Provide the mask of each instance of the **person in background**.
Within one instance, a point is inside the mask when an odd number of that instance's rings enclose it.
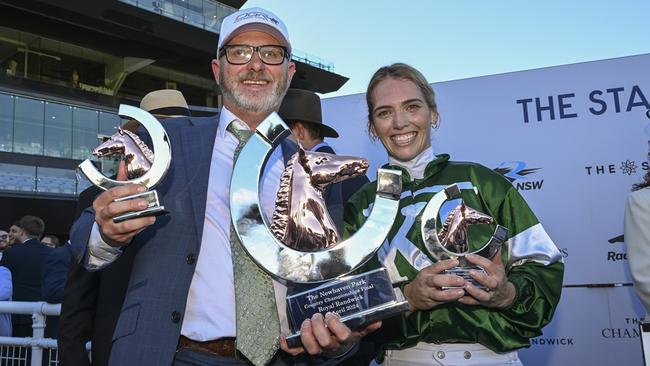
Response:
[[[11,224],[9,231],[9,239],[8,243],[10,247],[11,246],[21,243],[18,237],[21,232],[21,229],[18,221],[15,222]]]
[[[479,164],[450,161],[449,155],[435,152],[431,144],[431,132],[440,120],[433,90],[419,71],[405,64],[398,63],[378,69],[370,80],[366,96],[368,108],[368,129],[371,136],[380,140],[388,154],[388,168],[402,170],[402,191],[398,214],[385,243],[369,263],[370,267],[385,266],[396,285],[400,287],[410,306],[409,312],[384,321],[382,328],[368,337],[378,345],[378,358],[388,365],[521,365],[516,349],[530,346],[530,338],[541,335],[542,328],[551,321],[560,297],[564,268],[561,254],[532,211],[514,187],[498,173]],[[492,217],[509,231],[507,241],[491,260],[474,254],[465,255],[468,261],[483,268],[486,272],[470,271],[471,276],[482,288],[459,276],[444,272],[460,265],[457,259],[437,260],[429,255],[421,235],[421,212],[435,193],[454,183],[461,187],[461,199],[467,206]],[[351,199],[345,210],[345,223],[348,234],[356,232],[363,224],[375,197],[376,185],[373,181]],[[473,225],[474,245],[487,242],[494,230],[494,225]]]
[[[41,292],[42,282],[41,275],[46,258],[52,249],[42,244],[39,239],[43,234],[45,225],[42,219],[38,217],[27,215],[19,219],[18,230],[14,231],[19,244],[13,246],[4,252],[0,264],[10,270],[12,275],[13,301],[43,301]],[[30,337],[32,333],[32,322],[31,315],[14,315],[12,319],[13,335],[17,337]]]
[[[51,234],[46,234],[48,235],[44,235],[40,242],[51,248],[56,248],[61,246],[59,238],[56,236]]]
[[[278,112],[280,116],[291,128],[294,139],[306,150],[335,154],[335,151],[324,140],[325,137],[334,138],[338,138],[339,134],[331,127],[323,123],[322,119],[321,102],[317,94],[311,91],[299,89],[289,89]],[[343,203],[347,202],[351,196],[370,180],[365,175],[347,179],[328,188],[328,195],[333,190],[340,189]]]
[[[646,310],[646,319],[649,312],[650,314],[650,171],[644,177],[642,182],[634,185],[632,191],[627,198],[624,217],[624,239],[627,250],[629,263],[635,290]],[[650,124],[646,130],[650,131]],[[650,158],[650,149],[647,156]],[[650,119],[650,111],[648,111],[648,116]],[[650,141],[648,143],[650,147]]]
[[[18,64],[16,60],[12,59],[10,59],[7,64],[8,66],[5,72],[7,76],[17,76],[17,72]]]
[[[0,266],[0,301],[11,301],[13,291],[11,271],[7,267]],[[5,313],[0,314],[0,336],[11,337],[12,335],[12,327],[11,314]]]
[[[2,255],[5,250],[9,248],[9,235],[8,231],[0,230],[0,260],[2,256]]]
[[[140,102],[140,108],[150,113],[158,119],[163,119],[179,117],[190,117],[191,113],[189,107],[185,98],[180,91],[173,89],[161,89],[147,93]],[[121,127],[134,133],[140,126],[140,123],[134,120],[129,120]]]
[[[72,70],[71,75],[71,83],[73,88],[80,88],[80,76],[78,71],[76,68]]]

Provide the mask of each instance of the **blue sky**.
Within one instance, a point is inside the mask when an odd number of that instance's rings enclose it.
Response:
[[[595,60],[650,53],[650,0],[593,0],[589,1],[573,0],[516,1],[512,0],[457,0],[451,1],[421,0],[399,1],[375,0],[248,0],[243,7],[261,6],[273,12],[285,21],[288,27],[293,48],[332,62],[336,72],[351,79],[337,92],[326,94],[324,98],[363,92],[372,73],[381,66],[395,62],[406,62],[416,67],[432,82],[451,80]]]

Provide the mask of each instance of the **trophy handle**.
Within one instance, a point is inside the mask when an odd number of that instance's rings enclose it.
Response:
[[[440,260],[451,258],[455,258],[459,259],[461,267],[468,266],[467,261],[464,257],[464,253],[456,253],[445,248],[439,241],[437,227],[437,219],[440,209],[444,203],[446,201],[460,195],[460,189],[456,183],[448,186],[433,196],[426,205],[421,217],[421,235],[426,247],[429,252],[435,259]],[[477,250],[472,253],[491,259],[507,239],[507,228],[497,224],[494,232],[490,239]],[[473,189],[477,192],[476,188]]]
[[[329,248],[315,252],[300,252],[285,245],[271,233],[268,220],[261,210],[259,196],[261,180],[267,160],[279,142],[291,133],[277,113],[273,113],[262,122],[243,148],[234,166],[231,183],[230,200],[231,216],[234,228],[245,250],[257,265],[276,279],[283,282],[289,281],[301,283],[322,282],[348,273],[366,262],[383,243],[398,212],[401,189],[401,172],[396,170],[380,169],[378,173],[377,194],[370,214],[363,226],[351,237]]]
[[[155,157],[150,169],[141,176],[135,179],[127,181],[118,181],[104,176],[94,165],[88,158],[79,165],[79,169],[91,183],[105,190],[118,186],[129,184],[141,184],[150,189],[156,185],[163,179],[167,172],[171,161],[171,145],[167,134],[164,128],[156,118],[148,112],[133,106],[121,104],[118,112],[120,116],[133,119],[139,122],[147,131],[151,137]]]

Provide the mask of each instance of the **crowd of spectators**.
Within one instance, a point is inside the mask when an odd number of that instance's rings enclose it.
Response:
[[[6,230],[0,228],[0,301],[22,301],[26,302],[43,301],[51,303],[60,303],[63,297],[62,293],[66,278],[70,254],[67,243],[62,244],[59,238],[55,235],[50,234],[44,235],[46,226],[43,220],[37,216],[27,215],[17,220]],[[0,336],[32,337],[32,319],[30,315],[12,314],[0,314]],[[48,317],[46,325],[46,337],[56,338],[58,317]],[[67,262],[60,259],[67,254]]]

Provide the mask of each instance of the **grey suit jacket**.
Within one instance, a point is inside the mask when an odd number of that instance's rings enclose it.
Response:
[[[200,247],[206,208],[207,187],[213,147],[219,116],[203,118],[178,118],[167,120],[163,123],[172,144],[172,163],[166,177],[156,188],[169,214],[157,217],[156,223],[139,234],[125,250],[136,251],[131,276],[119,319],[113,335],[113,345],[109,365],[139,365],[146,366],[171,365],[179,338],[188,293]],[[71,228],[71,240],[75,257],[80,262],[84,255],[94,220],[92,209],[87,209]],[[285,140],[282,145],[285,162],[296,151],[295,145]],[[339,202],[327,207],[342,218],[342,204],[339,197]],[[283,360],[278,360],[278,364],[286,364]],[[287,358],[280,352],[279,358]]]

